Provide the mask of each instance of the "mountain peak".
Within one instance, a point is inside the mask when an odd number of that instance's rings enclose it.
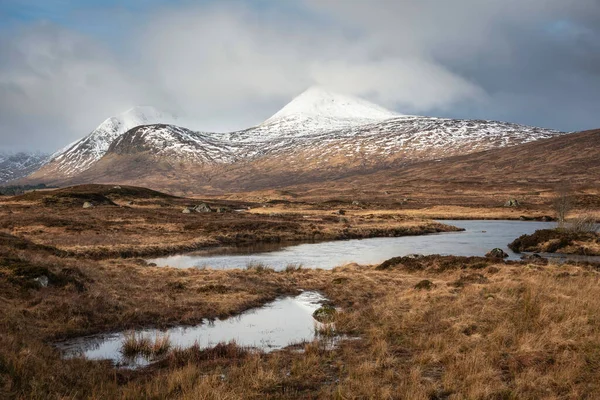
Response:
[[[268,125],[279,122],[283,120],[309,120],[326,124],[325,128],[330,128],[330,124],[338,122],[342,125],[358,125],[382,121],[400,116],[400,115],[370,102],[353,96],[338,94],[320,86],[312,86],[299,95],[279,111],[263,123]]]

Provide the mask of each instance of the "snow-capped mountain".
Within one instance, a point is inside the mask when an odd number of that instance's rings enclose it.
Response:
[[[320,87],[311,87],[294,99],[278,112],[256,127],[244,131],[232,133],[228,139],[235,140],[275,139],[285,136],[296,136],[311,133],[319,133],[376,123],[401,116],[400,115],[374,104],[359,98],[337,94]]]
[[[194,176],[175,174],[169,179],[184,179],[186,183],[196,180],[209,168],[220,171],[213,182],[226,175],[229,183],[239,181],[232,171],[241,174],[252,168],[289,176],[292,181],[295,176],[327,173],[328,176],[346,176],[358,170],[384,168],[394,165],[434,159],[520,144],[559,135],[558,131],[495,121],[467,120],[400,115],[361,99],[340,95],[318,87],[313,87],[304,92],[262,124],[245,130],[228,133],[195,132],[185,128],[170,124],[171,117],[148,107],[132,109],[123,114],[108,119],[89,135],[55,155],[49,163],[32,175],[33,180],[54,183],[67,182],[71,183],[96,182],[101,179],[117,183],[122,175],[132,179],[137,169],[147,178],[159,164],[161,169],[154,172],[159,176],[169,164],[169,171],[183,169]]]
[[[113,141],[129,130],[141,125],[161,123],[176,123],[176,118],[169,114],[161,112],[151,106],[137,106],[117,115],[107,119],[88,135],[53,154],[49,162],[44,167],[44,172],[49,175],[56,174],[64,176],[72,176],[85,170],[104,155]]]
[[[113,141],[106,153],[121,155],[129,155],[143,153],[148,153],[157,158],[165,158],[174,162],[210,163],[210,162],[227,163],[235,161],[235,153],[220,140],[215,139],[214,134],[195,132],[185,128],[166,124],[156,124],[154,125],[142,125],[130,130]]]
[[[22,178],[39,169],[49,157],[49,154],[39,153],[33,153],[20,152],[16,153],[6,153],[0,154],[0,184],[2,184],[17,179]]]

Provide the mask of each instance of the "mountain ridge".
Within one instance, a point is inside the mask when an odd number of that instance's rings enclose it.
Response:
[[[145,177],[156,175],[156,181],[165,181],[159,175],[171,170],[170,179],[185,181],[185,185],[214,189],[211,184],[202,184],[199,177],[223,175],[222,182],[236,182],[233,172],[243,174],[239,167],[250,170],[281,171],[299,180],[323,176],[330,178],[420,161],[442,158],[520,144],[564,134],[558,131],[503,122],[400,115],[363,100],[333,93],[321,88],[313,87],[296,97],[278,112],[257,126],[239,131],[227,133],[198,132],[171,124],[147,122],[162,116],[157,110],[143,113],[145,118],[132,117],[130,125],[142,120],[142,124],[123,131],[129,125],[117,117],[118,124],[109,118],[100,127],[53,159],[29,177],[29,181],[57,184],[89,183],[101,179],[119,183],[121,178],[134,179],[136,170]],[[253,185],[227,185],[228,190],[257,189]],[[236,179],[240,181],[247,181],[243,176]],[[106,175],[110,169],[112,176]],[[214,183],[219,179],[209,179]]]

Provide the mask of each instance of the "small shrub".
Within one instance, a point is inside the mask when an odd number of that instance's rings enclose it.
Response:
[[[600,225],[593,216],[589,215],[584,215],[580,217],[573,220],[567,224],[567,229],[568,229],[574,232],[581,233],[593,233],[600,232]]]
[[[324,305],[319,308],[313,312],[313,317],[318,321],[322,323],[325,323],[332,322],[337,312],[335,308],[336,307],[334,307],[330,305]]]
[[[430,280],[424,279],[426,280],[422,280],[415,285],[414,288],[418,290],[431,290],[431,289],[436,286]]]

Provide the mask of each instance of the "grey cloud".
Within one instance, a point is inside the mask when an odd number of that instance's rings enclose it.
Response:
[[[568,130],[600,126],[595,108],[600,99],[600,4],[595,0],[579,0],[574,4],[560,0],[530,0],[390,1],[303,0],[295,4],[306,11],[302,18],[280,6],[259,11],[242,2],[220,2],[216,4],[173,6],[137,20],[116,51],[105,46],[95,38],[47,24],[25,26],[0,41],[0,147],[53,150],[86,134],[105,118],[136,104],[148,104],[181,115],[182,124],[201,130],[232,130],[259,123],[304,89],[314,83],[364,97],[404,113],[498,119]]]

